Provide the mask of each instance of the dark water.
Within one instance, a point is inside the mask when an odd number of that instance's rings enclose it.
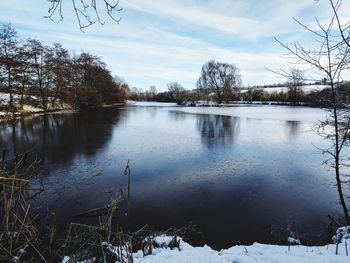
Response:
[[[133,231],[147,223],[157,229],[186,226],[191,220],[203,234],[192,241],[197,244],[204,242],[216,248],[222,248],[237,244],[249,244],[253,242],[276,242],[275,230],[289,228],[307,238],[309,243],[318,243],[325,239],[328,221],[327,214],[338,215],[341,211],[331,170],[321,164],[325,158],[313,145],[324,147],[326,142],[311,130],[316,120],[324,118],[324,113],[317,109],[270,106],[219,108],[194,108],[135,106],[122,108],[108,108],[77,114],[55,114],[27,119],[0,131],[0,145],[13,153],[32,149],[42,158],[42,172],[46,189],[39,197],[40,203],[39,212],[56,212],[61,232],[67,222],[79,220],[73,216],[86,210],[102,206],[114,196],[126,163],[130,160],[132,178],[131,209],[128,217],[119,219],[123,226]]]

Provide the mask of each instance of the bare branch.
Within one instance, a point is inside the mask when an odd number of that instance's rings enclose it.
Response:
[[[337,21],[337,25],[342,38],[345,43],[350,47],[350,34],[349,32],[349,36],[346,37],[345,34],[345,32],[350,30],[350,26],[346,26],[343,28],[344,26],[341,24],[340,19],[338,13],[339,7],[341,6],[342,2],[342,0],[338,0],[335,5],[333,2],[333,0],[329,0],[331,6],[336,20]]]
[[[333,14],[326,26],[323,26],[317,17],[315,19],[318,30],[312,29],[294,18],[297,23],[315,38],[315,42],[319,45],[318,50],[314,48],[307,49],[297,41],[290,43],[283,43],[276,38],[276,40],[297,62],[309,65],[316,72],[323,74],[327,79],[330,86],[330,90],[326,95],[326,105],[329,115],[327,119],[318,123],[316,130],[318,134],[330,142],[331,147],[324,149],[317,148],[323,153],[331,157],[330,159],[323,161],[334,169],[340,201],[343,208],[346,223],[350,224],[350,217],[344,197],[342,186],[341,175],[348,171],[342,171],[342,162],[344,158],[343,148],[348,145],[349,141],[350,119],[349,108],[343,98],[339,95],[341,76],[342,72],[350,68],[350,53],[349,36],[345,36],[346,31],[350,29],[341,25],[338,12],[343,0],[339,0],[334,4],[334,0],[329,0],[333,11]],[[271,72],[287,77],[291,75],[285,70],[277,71],[270,70]],[[340,36],[333,33],[336,26],[340,32]]]
[[[83,1],[85,0],[71,0],[74,14],[78,22],[79,27],[82,32],[85,32],[82,30],[96,23],[96,20],[99,24],[104,25],[105,23],[101,18],[101,10],[104,9],[107,16],[112,20],[119,23],[122,18],[116,14],[122,11],[122,8],[119,8],[119,0],[98,0],[99,2],[95,0]],[[57,13],[61,21],[64,18],[63,13],[63,0],[48,0],[51,4],[48,10],[48,15],[43,17],[53,20],[53,18]],[[102,7],[100,9],[100,5],[97,4],[100,3]]]

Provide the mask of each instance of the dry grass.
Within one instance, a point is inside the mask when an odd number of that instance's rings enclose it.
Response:
[[[40,243],[40,234],[36,224],[37,217],[32,215],[31,205],[28,202],[29,194],[42,189],[30,189],[29,186],[33,176],[32,170],[38,160],[31,158],[29,165],[25,162],[29,162],[28,153],[18,154],[14,157],[6,160],[5,152],[3,152],[0,170],[0,200],[2,204],[0,211],[1,218],[0,233],[0,262],[20,262],[24,257],[26,261],[34,260],[37,258],[41,259],[43,257],[37,248]]]
[[[65,239],[57,239],[56,220],[56,215],[53,214],[50,226],[41,226],[39,215],[34,212],[29,201],[44,189],[40,187],[36,189],[31,184],[38,177],[34,168],[39,161],[35,158],[29,158],[29,153],[25,153],[6,160],[6,152],[3,152],[3,159],[0,166],[0,200],[2,204],[0,211],[1,220],[0,229],[0,262],[61,262],[64,257],[69,257],[69,262],[76,262],[86,260],[104,263],[114,262],[133,263],[133,252],[142,249],[146,256],[155,246],[154,237],[164,234],[175,237],[167,246],[171,248],[179,248],[180,242],[177,236],[186,236],[188,232],[193,231],[193,226],[179,229],[169,229],[165,231],[152,231],[146,226],[131,234],[124,233],[123,229],[114,223],[113,219],[123,202],[127,202],[128,210],[131,204],[131,175],[128,161],[116,194],[112,201],[103,207],[90,210],[80,214],[81,217],[98,217],[98,224],[94,225],[71,223]]]

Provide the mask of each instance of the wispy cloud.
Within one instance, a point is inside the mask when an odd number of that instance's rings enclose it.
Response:
[[[186,1],[170,1],[166,0],[160,1],[148,1],[132,0],[124,2],[127,9],[128,8],[144,12],[151,14],[155,16],[160,16],[164,18],[170,19],[174,22],[184,26],[188,24],[194,24],[215,29],[223,32],[239,34],[248,28],[256,27],[259,24],[256,20],[238,16],[232,16],[211,11],[203,4],[194,4],[194,2]]]
[[[293,16],[308,24],[312,24],[316,15],[323,21],[329,19],[330,12],[327,1],[318,1],[306,0],[292,1],[274,0],[266,1],[244,0],[225,0],[215,1],[181,0],[177,1],[167,0],[152,1],[136,0],[120,0],[120,4],[123,8],[121,24],[110,22],[103,26],[96,25],[87,29],[85,34],[80,32],[75,18],[68,0],[64,7],[64,21],[60,22],[57,16],[54,22],[43,18],[47,11],[49,5],[41,0],[31,0],[31,4],[25,4],[20,0],[0,2],[0,22],[12,22],[22,37],[36,37],[47,43],[60,42],[69,49],[77,51],[84,50],[103,57],[112,72],[126,79],[130,85],[146,89],[154,83],[160,91],[166,89],[166,82],[179,81],[187,88],[193,88],[198,77],[202,64],[211,59],[237,64],[241,71],[244,84],[263,84],[283,81],[264,69],[267,67],[276,69],[290,67],[281,56],[283,51],[272,37],[277,36],[283,41],[297,40],[304,37],[301,29],[293,20]],[[346,1],[340,15],[350,17],[350,1]]]

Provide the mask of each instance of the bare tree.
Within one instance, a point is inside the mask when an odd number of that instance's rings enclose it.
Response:
[[[31,86],[32,82],[31,76],[32,74],[32,70],[30,61],[30,57],[31,55],[29,47],[27,43],[22,43],[17,53],[17,56],[19,64],[17,71],[17,76],[18,86],[20,97],[20,105],[23,106],[24,102],[24,97],[27,89]]]
[[[335,12],[327,25],[324,27],[316,17],[316,21],[317,29],[312,29],[304,24],[296,20],[296,22],[312,35],[316,42],[316,47],[307,48],[298,41],[290,43],[283,43],[277,40],[284,49],[287,50],[290,56],[296,59],[297,63],[307,65],[310,69],[320,74],[326,79],[330,86],[330,91],[325,108],[328,112],[328,117],[317,125],[317,132],[331,142],[331,146],[326,149],[321,149],[323,153],[330,157],[326,162],[334,169],[336,182],[340,200],[343,210],[346,224],[350,224],[349,212],[346,203],[343,192],[343,184],[342,177],[346,175],[344,149],[347,145],[349,141],[350,123],[350,112],[349,105],[345,103],[339,93],[339,88],[342,78],[342,72],[349,70],[350,56],[350,47],[346,41],[335,30],[337,17]],[[335,11],[340,7],[341,1],[338,1],[336,6]]]
[[[180,104],[184,102],[186,91],[179,83],[175,82],[172,82],[167,84],[168,88],[168,90],[170,93],[173,100],[174,101],[178,104]]]
[[[220,105],[224,100],[230,100],[234,94],[238,93],[238,89],[241,84],[241,76],[238,68],[234,65],[226,63],[223,63],[212,60],[204,64],[202,68],[201,75],[197,83],[197,89],[204,93],[204,94],[215,93],[216,99]]]
[[[150,94],[153,96],[155,96],[157,93],[157,89],[155,85],[151,85],[149,89]]]
[[[56,110],[64,107],[63,102],[71,105],[77,108],[102,106],[104,104],[113,104],[123,102],[129,94],[129,85],[120,79],[113,78],[105,63],[100,58],[84,52],[78,55],[71,55],[69,51],[57,43],[47,46],[38,40],[34,39],[29,39],[25,41],[17,39],[16,31],[9,25],[3,25],[0,29],[0,85],[1,91],[9,94],[9,102],[0,106],[8,108],[13,114],[13,118],[17,105],[15,99],[20,95],[20,103],[22,107],[25,104],[36,106],[40,105],[44,112],[51,110]],[[31,97],[29,100],[29,95],[36,95]],[[24,101],[26,95],[28,100]]]
[[[303,94],[302,85],[303,87],[305,77],[304,72],[298,69],[294,68],[290,69],[287,80],[288,90],[288,94],[289,100],[292,105],[295,105],[300,102],[300,100]]]
[[[17,58],[17,54],[19,47],[19,42],[17,39],[17,32],[12,28],[10,24],[4,24],[0,30],[0,78],[3,79],[4,86],[6,87],[10,97],[9,104],[11,111],[14,112],[14,106],[13,95],[16,78],[17,69],[19,65],[19,62]]]
[[[124,98],[126,99],[130,97],[131,93],[129,85],[128,85],[124,79],[114,74],[113,81],[120,89],[122,93]]]
[[[74,13],[79,25],[81,32],[85,28],[89,27],[97,22],[102,25],[106,24],[102,19],[100,13],[103,9],[110,19],[118,23],[122,19],[115,14],[119,13],[122,9],[119,6],[119,0],[71,0],[72,5]],[[47,0],[52,4],[48,10],[49,14],[45,17],[52,20],[57,13],[61,21],[64,17],[63,10],[63,0]]]
[[[157,92],[157,90],[155,86],[153,85],[149,87],[149,89],[144,92],[144,99],[147,101],[152,101]]]
[[[39,41],[35,39],[27,40],[30,48],[31,55],[31,62],[33,70],[33,83],[36,89],[38,90],[41,102],[42,109],[43,109],[45,113],[48,109],[48,102],[51,80],[47,66],[46,61],[49,55],[50,50]]]
[[[62,45],[58,43],[54,43],[54,44],[47,56],[47,67],[50,72],[52,81],[51,88],[51,108],[54,108],[56,102],[59,98],[61,103],[63,99],[62,95],[64,87],[69,87],[69,78],[71,73],[70,70],[71,61],[70,60],[70,56],[68,51],[62,47]]]

